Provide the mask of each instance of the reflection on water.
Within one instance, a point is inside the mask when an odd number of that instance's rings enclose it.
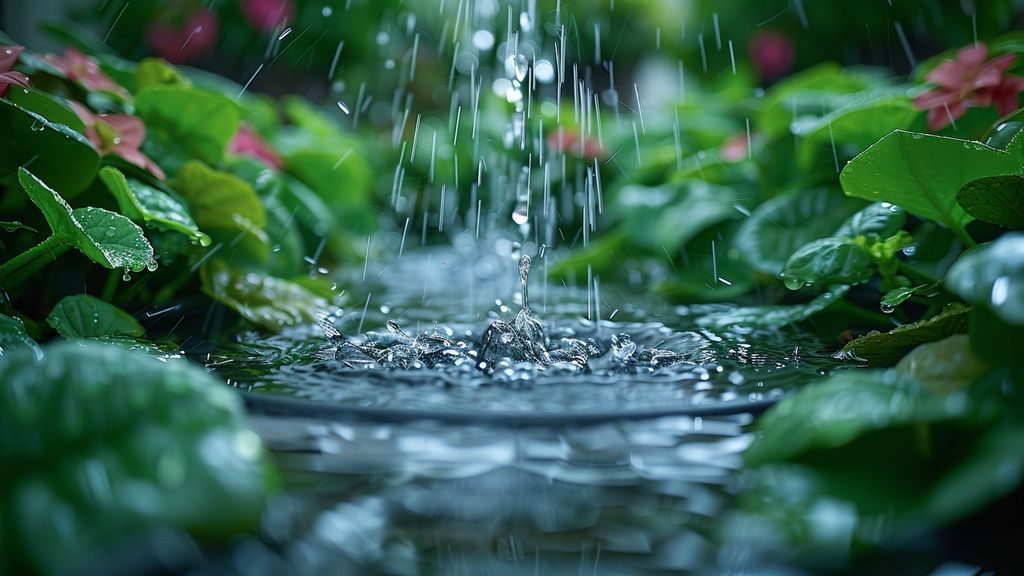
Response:
[[[582,365],[491,358],[487,367],[476,353],[496,320],[519,331],[526,286],[516,273],[517,258],[495,256],[468,260],[455,248],[416,254],[389,263],[366,288],[366,298],[332,320],[339,334],[328,337],[314,326],[273,336],[247,335],[210,356],[208,365],[247,393],[253,423],[285,471],[289,490],[269,507],[260,539],[244,542],[211,570],[245,573],[254,565],[273,567],[272,574],[673,574],[714,572],[723,562],[715,530],[731,504],[744,449],[750,442],[751,413],[833,366],[810,335],[769,331],[715,334],[695,327],[701,309],[672,309],[608,287],[599,298],[563,287],[535,286],[528,304],[542,324],[545,354],[570,339],[591,346]],[[422,353],[455,347],[450,359],[435,362]]]

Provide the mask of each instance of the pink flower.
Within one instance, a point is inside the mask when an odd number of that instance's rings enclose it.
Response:
[[[65,48],[64,56],[49,54],[44,56],[45,60],[59,70],[69,79],[89,91],[104,91],[124,95],[128,95],[125,90],[102,71],[96,61],[71,46]]]
[[[155,54],[172,63],[180,64],[192,61],[208,53],[216,42],[219,30],[219,21],[215,14],[205,8],[197,9],[182,27],[176,27],[167,22],[159,21],[150,25],[146,32],[146,41]]]
[[[136,166],[148,171],[159,179],[164,179],[165,175],[161,168],[140,151],[140,147],[145,139],[146,132],[142,121],[137,117],[121,114],[93,114],[89,109],[72,100],[69,104],[86,126],[85,134],[101,156],[113,154]]]
[[[755,34],[749,42],[749,50],[752,62],[759,77],[765,81],[771,80],[781,77],[791,69],[795,58],[795,48],[791,40],[781,33],[765,30]]]
[[[969,107],[987,107],[995,103],[1001,116],[1018,108],[1018,96],[1024,89],[1024,78],[1017,76],[1005,76],[1005,72],[1017,57],[1011,53],[986,61],[989,49],[983,44],[961,48],[957,53],[955,60],[946,60],[940,64],[925,77],[928,81],[938,86],[914,99],[914,103],[920,110],[928,110],[928,127],[933,130],[940,130],[964,115]]]
[[[245,16],[253,27],[264,32],[271,32],[279,25],[286,26],[292,22],[295,10],[291,0],[244,0],[241,9]]]
[[[749,157],[749,141],[746,132],[741,132],[732,136],[723,143],[720,154],[722,159],[729,162],[737,162]]]
[[[604,155],[604,151],[599,142],[591,138],[585,137],[581,137],[578,131],[574,129],[559,128],[559,129],[549,134],[547,138],[547,143],[554,153],[566,152],[586,158],[598,158]]]
[[[228,152],[235,155],[248,156],[259,160],[271,168],[280,169],[283,165],[281,158],[259,134],[248,126],[243,124],[239,128],[228,147]]]
[[[10,46],[0,44],[0,96],[3,96],[9,85],[17,85],[26,88],[29,86],[27,76],[20,72],[11,70],[24,48],[20,46]]]

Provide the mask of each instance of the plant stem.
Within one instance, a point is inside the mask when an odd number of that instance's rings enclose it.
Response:
[[[47,254],[54,260],[67,249],[54,234],[24,252],[12,258],[0,266],[0,281],[11,278],[14,273],[40,257]]]
[[[102,299],[107,302],[111,302],[112,301],[119,282],[121,279],[122,273],[117,269],[113,269],[108,276],[101,294]]]

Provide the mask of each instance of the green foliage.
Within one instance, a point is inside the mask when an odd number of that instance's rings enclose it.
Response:
[[[720,312],[708,314],[697,319],[698,325],[711,330],[723,330],[736,326],[751,328],[777,328],[801,322],[824,310],[838,301],[848,290],[847,286],[839,285],[803,304],[795,305],[772,305],[741,307]]]
[[[1024,177],[1015,176],[999,176],[983,178],[966,183],[957,194],[957,202],[969,215],[981,221],[1016,230],[1024,230]]]
[[[1004,322],[1017,326],[1024,326],[1024,234],[1014,233],[1003,236],[994,242],[964,254],[950,270],[946,282],[948,288],[969,302],[989,309]]]
[[[984,177],[1016,174],[1021,171],[1018,161],[1011,155],[976,142],[896,130],[879,141],[847,164],[840,177],[844,191],[851,196],[897,204],[914,215],[941,223],[965,240],[969,240],[964,227],[972,218],[956,202],[957,192],[967,183]]]
[[[226,539],[237,531],[255,529],[272,477],[259,437],[243,428],[241,404],[233,392],[201,369],[181,361],[163,362],[107,345],[63,343],[47,347],[41,359],[30,351],[11,352],[0,364],[0,464],[0,533],[4,534],[5,554],[0,559],[0,572],[69,573],[98,552],[142,531],[164,526],[181,528],[210,541]]]
[[[325,299],[314,294],[298,284],[263,274],[237,270],[218,260],[212,260],[204,266],[201,272],[202,289],[209,296],[226,305],[244,318],[268,330],[277,331],[287,327],[312,323],[329,310],[329,304]]]
[[[145,334],[144,329],[130,314],[119,308],[95,297],[85,294],[80,294],[66,297],[59,301],[47,317],[48,324],[62,336],[71,340],[111,336],[122,336],[139,337]]]
[[[957,303],[948,306],[940,313],[928,319],[902,325],[887,332],[873,331],[848,343],[836,354],[837,358],[865,363],[871,366],[882,367],[893,366],[910,351],[921,344],[936,341],[967,330],[970,308]]]
[[[153,257],[153,249],[139,227],[122,215],[100,208],[88,207],[72,209],[58,193],[22,167],[19,171],[20,183],[32,201],[43,213],[53,233],[53,237],[62,243],[75,248],[97,263],[107,268],[119,268],[136,272],[145,269],[155,269],[156,263]]]
[[[237,105],[227,97],[201,88],[160,83],[147,86],[139,91],[135,99],[135,112],[147,124],[149,141],[158,151],[178,158],[181,163],[191,158],[210,164],[222,162],[228,144],[237,130],[241,119],[241,113]]]
[[[42,355],[42,351],[33,339],[26,332],[24,325],[20,319],[0,314],[0,358],[13,353],[26,350],[36,355],[37,357]]]
[[[194,242],[208,247],[212,242],[210,237],[200,231],[188,210],[183,204],[165,192],[136,180],[129,181],[120,171],[113,167],[108,166],[101,169],[99,173],[100,178],[114,197],[122,214],[136,221],[141,221],[163,229],[179,232],[187,236]]]

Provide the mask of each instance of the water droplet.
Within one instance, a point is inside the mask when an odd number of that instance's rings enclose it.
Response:
[[[888,303],[884,302],[880,303],[880,308],[883,313],[889,314],[893,312],[895,308],[894,306]]]
[[[473,46],[479,50],[484,51],[489,50],[493,47],[495,40],[494,34],[490,30],[482,29],[473,33],[472,40]]]
[[[331,16],[333,13],[333,8],[329,6],[324,6],[321,11],[322,16],[326,18]]]
[[[39,132],[45,130],[45,124],[36,118],[33,122],[30,128],[33,131]]]
[[[529,62],[523,54],[514,54],[507,57],[504,64],[505,68],[505,73],[508,78],[514,78],[521,83],[526,77],[529,65]]]
[[[525,225],[528,221],[529,217],[528,210],[528,204],[526,199],[521,199],[517,204],[512,215],[512,219],[514,223],[520,226]]]
[[[155,272],[158,268],[158,263],[154,260],[150,260],[146,265],[146,267],[147,271],[151,272]]]
[[[807,284],[804,281],[794,277],[784,277],[783,282],[786,287],[791,290],[797,290],[801,288]]]
[[[105,232],[106,236],[109,237],[114,237],[116,234],[116,229],[112,227],[108,227]]]
[[[126,270],[125,270],[122,276],[122,280],[126,282],[130,281],[131,279],[130,273]]]
[[[337,106],[341,109],[344,114],[348,115],[350,114],[350,110],[346,103],[340,100],[337,101]]]
[[[292,28],[288,27],[282,31],[278,37],[278,41],[282,40],[292,32]]]

